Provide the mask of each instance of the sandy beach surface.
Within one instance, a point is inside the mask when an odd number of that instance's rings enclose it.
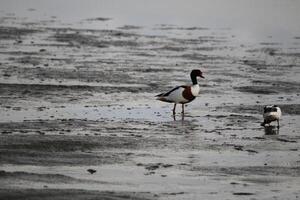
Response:
[[[257,9],[267,5],[254,1],[253,7],[246,5],[250,11],[244,13],[250,20],[251,11],[256,10],[257,14],[253,20],[231,23],[230,17],[244,16],[238,3],[239,12],[226,16],[220,11],[214,19],[212,14],[204,13],[208,19],[203,19],[202,13],[209,8],[215,6],[218,12],[218,5],[201,0],[199,15],[195,17],[192,3],[181,8],[176,0],[174,14],[165,2],[155,15],[154,9],[158,2],[154,1],[145,7],[133,0],[118,5],[118,1],[92,1],[85,5],[77,1],[64,1],[60,7],[44,0],[45,5],[33,0],[20,6],[15,0],[0,2],[0,199],[47,199],[51,200],[70,199],[107,199],[111,200],[142,199],[300,199],[300,167],[300,32],[293,22],[300,19],[295,12],[300,5],[294,1],[280,2],[268,0],[268,12],[284,9],[282,14],[267,13],[261,22],[257,31],[251,28],[264,11]],[[200,96],[187,106],[184,117],[178,112],[173,119],[171,110],[173,105],[157,101],[154,96],[175,86],[190,83],[189,73],[193,69],[202,69],[205,79],[198,80],[201,88]],[[261,127],[263,106],[276,103],[283,112],[279,130],[274,122],[268,128]],[[235,0],[226,0],[227,11],[234,10]],[[247,27],[247,22],[253,32],[249,33],[240,27]],[[285,27],[280,26],[284,21],[290,21]],[[152,10],[153,17],[148,12],[147,7]],[[279,24],[272,24],[275,19]]]

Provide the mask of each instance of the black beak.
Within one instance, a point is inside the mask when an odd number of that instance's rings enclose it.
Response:
[[[203,78],[205,77],[201,74],[200,77]]]

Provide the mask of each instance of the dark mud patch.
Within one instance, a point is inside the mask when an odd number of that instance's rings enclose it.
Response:
[[[280,104],[279,106],[284,114],[285,113],[292,115],[300,115],[300,104]]]
[[[232,80],[232,78],[241,78],[248,79],[249,77],[249,75],[240,73],[236,73],[226,70],[219,70],[215,72],[215,75],[221,75],[224,77],[222,78],[229,77],[230,80]]]
[[[173,167],[173,165],[171,164],[155,163],[152,163],[148,164],[138,163],[137,166],[144,166],[146,170],[152,171],[156,170],[160,168],[166,168]]]
[[[0,92],[3,96],[2,101],[7,103],[6,94],[14,101],[31,98],[32,101],[35,98],[40,98],[49,101],[53,102],[66,101],[68,102],[73,101],[77,101],[83,99],[87,97],[89,92],[95,90],[95,87],[90,86],[78,85],[73,85],[69,86],[63,85],[57,85],[37,84],[0,84]],[[81,95],[86,94],[83,96]],[[76,97],[73,96],[76,95]]]
[[[128,192],[124,192],[112,191],[114,192],[106,191],[100,191],[69,189],[0,189],[0,196],[2,199],[19,200],[29,199],[34,200],[44,199],[45,200],[63,200],[67,199],[80,200],[93,200],[97,199],[110,200],[121,200],[125,199],[138,200],[145,200],[156,199],[154,195],[150,193]]]
[[[27,165],[50,166],[63,166],[61,165],[74,166],[97,165],[122,163],[129,159],[123,154],[118,155],[117,153],[115,154],[108,152],[104,152],[96,154],[97,153],[86,153],[78,151],[79,152],[45,152],[37,150],[36,151],[30,150],[23,148],[24,149],[12,150],[7,150],[1,149],[0,152],[1,159],[0,164],[6,164]]]
[[[230,114],[226,119],[227,123],[225,123],[225,126],[230,127],[228,126],[233,126],[246,127],[246,124],[250,122],[257,121],[260,119],[258,118],[253,116],[245,115]]]
[[[247,127],[247,124],[252,122],[255,121],[259,121],[260,119],[256,117],[248,115],[241,115],[245,112],[240,112],[242,114],[238,114],[220,115],[206,115],[206,117],[210,118],[214,118],[217,120],[221,119],[224,120],[224,126],[225,126],[224,130],[228,129],[230,130],[231,128],[229,127],[240,127],[244,128]],[[218,107],[218,109],[224,109],[224,107]],[[234,110],[230,110],[231,112]]]
[[[25,149],[29,151],[46,152],[71,152],[80,151],[84,152],[93,150],[116,149],[139,149],[151,145],[155,145],[155,143],[163,143],[163,141],[159,142],[154,140],[144,138],[128,137],[106,136],[67,136],[57,135],[51,136],[43,135],[45,136],[35,135],[28,136],[14,135],[10,136],[2,135],[0,138],[2,138],[0,145],[0,149],[13,150],[20,150],[20,151]]]
[[[277,52],[276,55],[284,57],[293,58],[299,58],[300,57],[300,53],[298,52]]]
[[[14,58],[12,57],[8,59],[11,61],[16,61],[16,63],[27,65],[29,65],[36,66],[41,64],[42,62],[43,64],[43,58],[37,55],[38,56],[29,55],[31,56],[26,56],[18,58]],[[9,71],[13,72],[12,71],[14,67],[11,67]],[[8,71],[7,69],[6,71]]]
[[[154,138],[151,139],[147,136],[164,134],[166,137],[166,133],[161,133],[164,131],[171,135],[180,133],[174,132],[172,131],[175,129],[181,130],[180,129],[184,130],[184,127],[191,127],[192,129],[198,127],[192,123],[185,122],[182,128],[175,123],[156,123],[148,121],[143,121],[141,122],[133,120],[128,119],[120,121],[104,120],[101,117],[101,120],[69,119],[45,120],[25,120],[22,122],[4,122],[0,123],[0,130],[4,135],[7,134],[12,133],[12,138],[16,135],[20,137],[24,136],[36,135],[33,139],[39,135],[45,135],[54,136],[65,135],[65,137],[60,137],[61,139],[65,139],[69,136],[76,136],[80,137],[89,136],[94,136],[99,139],[102,134],[110,135],[114,137],[123,135],[129,137],[139,137],[137,138],[146,137],[142,140],[147,140],[152,143],[148,146],[162,144],[167,145],[167,138],[162,140],[161,144]],[[43,110],[46,109],[47,111],[47,107],[37,107],[37,109]],[[190,132],[189,130],[185,130],[185,132]]]
[[[263,114],[263,109],[265,105],[243,105],[241,106],[228,106],[218,107],[218,109],[222,109],[230,112],[239,113],[258,114]],[[300,104],[278,104],[279,108],[280,107],[283,114],[283,115],[287,114],[292,115],[300,115]]]
[[[176,71],[175,69],[169,68],[159,67],[161,68],[153,67],[143,67],[145,68],[140,68],[130,69],[135,72],[148,73],[171,73]],[[124,70],[126,70],[126,69],[125,67]],[[129,68],[127,69],[128,71],[129,69]]]
[[[124,92],[129,92],[133,93],[144,92],[155,90],[158,88],[155,88],[150,85],[150,87],[144,86],[146,87],[138,87],[134,86],[122,87],[99,86],[81,85],[61,85],[39,84],[0,84],[0,93],[2,96],[0,99],[0,101],[6,104],[9,103],[8,98],[13,102],[24,99],[28,99],[35,100],[38,98],[42,99],[48,102],[77,102],[81,100],[87,99],[89,97],[93,96],[96,92],[101,93],[111,93],[109,94]]]
[[[176,56],[182,58],[189,60],[198,61],[208,61],[215,62],[217,60],[222,60],[226,59],[224,57],[216,56],[212,56],[204,54],[196,53],[193,53],[189,54],[184,54],[180,56]]]
[[[240,113],[257,114],[262,114],[263,112],[263,107],[265,106],[259,105],[242,105],[240,106],[225,106],[217,107],[217,109],[228,111],[234,113]]]
[[[19,56],[35,56],[40,55],[40,52],[34,51],[1,51],[0,54],[8,55]],[[9,60],[14,60],[16,59],[9,58]]]
[[[118,39],[122,38],[126,39],[131,38],[136,39],[144,35],[140,35],[133,32],[122,31],[118,30],[101,30],[100,34],[107,36],[110,40],[108,42],[112,40],[110,39]],[[145,35],[144,37],[146,37]]]
[[[205,30],[209,30],[209,28],[203,27],[182,27],[169,24],[159,24],[153,29],[156,30],[183,30],[194,31],[199,30],[197,31]]]
[[[257,184],[261,184],[265,185],[263,184],[277,183],[282,181],[284,180],[274,177],[268,177],[262,176],[264,177],[258,176],[260,177],[253,177],[241,178],[240,180],[245,182]]]
[[[20,28],[14,27],[2,27],[4,26],[0,27],[0,40],[16,40],[20,39],[24,36],[32,34],[40,31],[41,30],[33,29]]]
[[[211,51],[220,50],[226,47],[210,47],[204,46],[206,47],[198,47],[194,49],[197,51],[208,51],[206,52],[210,51],[209,52]]]
[[[215,175],[232,176],[232,175],[237,176],[252,176],[256,175],[273,176],[283,176],[298,177],[300,174],[300,167],[290,167],[270,166],[248,166],[246,167],[192,167],[191,171],[198,171],[205,174],[210,173]]]
[[[261,94],[276,94],[280,92],[276,88],[269,86],[243,86],[241,87],[234,87],[234,89],[236,89],[238,91],[246,93]]]
[[[288,93],[300,93],[300,83],[298,82],[293,82],[281,81],[275,80],[277,81],[267,80],[252,80],[253,84],[258,85],[263,85],[271,87],[273,87],[279,92],[284,92],[284,91]]]
[[[70,47],[79,45],[79,47],[82,46],[92,46],[96,47],[103,48],[107,47],[106,44],[100,41],[98,41],[97,37],[92,35],[85,35],[77,33],[58,33],[53,37],[59,42],[68,43]]]
[[[118,29],[125,30],[135,30],[142,29],[142,27],[140,26],[129,25],[125,25],[123,26],[118,28]]]
[[[173,43],[181,45],[186,45],[186,46],[190,45],[198,47],[196,46],[198,45],[202,45],[206,43],[210,43],[217,44],[225,43],[226,41],[226,39],[222,37],[205,36],[201,36],[196,39],[189,39],[173,38],[169,38]]]
[[[71,130],[75,130],[79,128],[82,130],[86,129],[88,127],[95,127],[95,125],[100,123],[99,121],[84,120],[76,119],[63,119],[59,120],[38,120],[19,122],[11,122],[3,123],[5,122],[0,123],[0,130],[9,130],[13,132],[26,134],[30,134],[30,132],[42,131],[53,132],[57,131],[66,132],[71,132]],[[38,107],[36,108],[40,111],[47,110],[47,107]],[[102,126],[104,122],[101,122]]]
[[[112,46],[125,48],[126,47],[137,47],[142,45],[142,43],[136,41],[136,37],[138,37],[138,35],[132,33],[128,33],[120,31],[111,30],[97,31],[96,32],[92,34],[88,34],[85,32],[80,32],[78,31],[74,33],[69,33],[61,32],[59,29],[53,37],[50,37],[50,39],[54,38],[56,41],[69,44],[70,48],[71,47],[89,46],[101,48],[104,48]],[[109,38],[110,39],[105,39],[105,38]]]
[[[241,92],[257,94],[269,94],[288,93],[300,93],[300,84],[297,82],[274,81],[269,81],[256,80],[252,81],[253,85],[237,87],[234,87],[234,89],[239,91]]]
[[[281,45],[282,45],[282,43],[276,42],[261,42],[260,45],[268,46]]]
[[[246,51],[246,52],[253,53],[262,53],[272,56],[274,56],[278,50],[277,48],[265,47],[262,48],[252,49]],[[264,61],[250,60],[246,60],[248,59],[244,60],[243,59],[243,63],[250,66],[254,67],[265,66],[265,62]],[[274,43],[273,45],[275,45]]]
[[[255,193],[245,192],[234,192],[233,195],[244,196],[255,195]]]
[[[225,83],[230,83],[233,81],[229,79],[227,79],[224,77],[225,78],[220,78],[210,79],[210,82],[214,82],[221,85]]]
[[[280,78],[282,75],[287,73],[295,68],[295,69],[299,67],[295,61],[292,62],[288,60],[294,59],[295,60],[299,57],[298,53],[282,53],[278,52],[278,49],[266,48],[261,48],[263,49],[255,50],[249,50],[249,52],[258,53],[262,53],[269,57],[275,57],[271,59],[281,60],[280,61],[282,62],[276,61],[276,63],[272,63],[270,58],[266,60],[260,60],[244,59],[240,61],[243,65],[251,67],[251,69],[252,73],[256,73],[265,74],[265,75],[270,77],[265,79],[267,80],[272,78],[271,77],[276,77]],[[294,58],[284,58],[284,56],[292,57]],[[282,61],[285,60],[285,62]]]
[[[297,141],[295,140],[288,139],[280,137],[278,137],[277,140],[281,142],[290,143],[297,143]]]
[[[166,45],[164,46],[153,50],[166,51],[168,51],[181,52],[186,50],[186,47],[171,45]]]
[[[111,136],[74,136],[56,135],[52,136],[42,135],[29,135],[25,136],[19,135],[1,135],[0,150],[0,158],[1,156],[0,164],[14,164],[47,165],[53,166],[58,165],[97,165],[121,163],[130,159],[134,154],[123,153],[124,150],[135,150],[163,146],[168,142],[163,139],[148,138],[129,136],[125,137]]]
[[[39,182],[51,184],[65,183],[63,184],[70,183],[80,183],[84,182],[89,183],[96,183],[99,181],[94,181],[78,179],[63,175],[59,174],[42,174],[23,172],[19,171],[15,172],[7,172],[2,170],[1,172],[0,170],[0,181],[12,181],[16,182],[21,181]]]
[[[104,17],[99,17],[95,18],[90,18],[86,20],[88,21],[107,21],[112,20],[112,18]]]
[[[31,79],[33,78],[41,80],[50,79],[58,81],[56,82],[67,80],[76,80],[80,82],[95,82],[118,83],[136,83],[130,75],[123,73],[116,72],[112,70],[110,71],[102,71],[95,69],[91,67],[89,69],[85,68],[68,69],[54,68],[45,68],[41,67],[27,68],[20,68],[11,66],[3,69],[3,72],[8,74],[18,76],[16,77],[21,78]],[[23,64],[28,64],[37,65],[41,63],[42,58],[38,57],[22,57],[17,61]]]

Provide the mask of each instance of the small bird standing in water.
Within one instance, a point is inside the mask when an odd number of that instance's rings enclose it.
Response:
[[[272,121],[277,121],[278,127],[279,129],[279,120],[281,116],[282,115],[281,110],[277,105],[269,105],[264,107],[264,112],[263,114],[264,122],[261,123],[262,126],[266,126],[264,125],[269,124],[269,126]]]
[[[194,100],[198,95],[200,91],[200,86],[198,85],[197,78],[198,77],[204,78],[201,71],[199,70],[193,70],[190,74],[191,79],[193,84],[191,85],[186,85],[178,86],[167,92],[156,95],[157,99],[161,101],[170,103],[174,103],[173,114],[174,116],[176,112],[176,105],[178,104],[182,104],[182,114],[184,114],[184,104],[188,103]]]

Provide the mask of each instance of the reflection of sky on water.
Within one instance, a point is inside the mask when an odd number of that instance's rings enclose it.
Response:
[[[186,1],[176,0],[108,0],[90,0],[86,1],[74,0],[50,0],[46,1],[34,0],[21,1],[15,0],[0,0],[0,7],[2,11],[0,15],[3,16],[8,13],[15,13],[17,17],[28,17],[27,21],[51,19],[54,16],[63,23],[68,23],[75,24],[84,28],[113,28],[125,25],[137,25],[151,28],[158,24],[172,24],[178,26],[185,26],[189,27],[194,26],[211,28],[215,29],[230,28],[239,35],[239,38],[250,40],[255,40],[271,36],[277,40],[283,41],[287,38],[292,38],[300,35],[300,28],[299,24],[300,18],[300,1],[296,0],[262,0],[199,0],[190,0]],[[109,21],[99,21],[79,23],[87,18],[108,17],[114,19]]]

